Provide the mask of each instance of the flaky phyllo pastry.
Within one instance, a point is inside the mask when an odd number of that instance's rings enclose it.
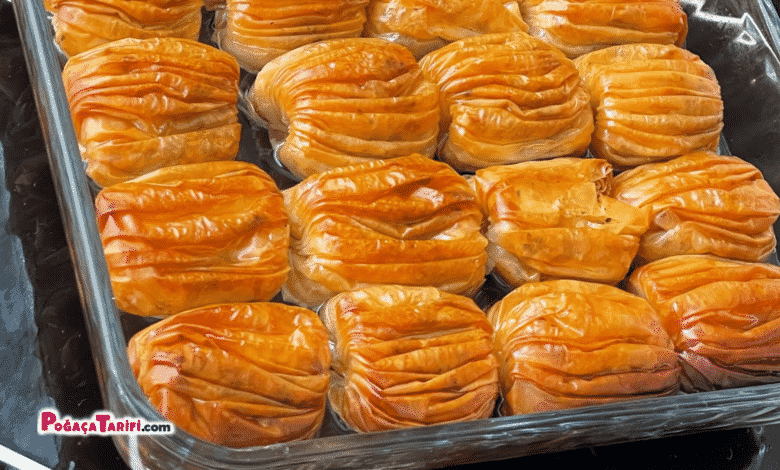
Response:
[[[267,127],[277,160],[299,179],[334,168],[362,163],[372,160],[403,156],[417,153],[431,157],[435,152],[439,115],[437,87],[425,79],[415,59],[407,49],[380,39],[355,38],[326,41],[296,49],[272,61],[258,74],[249,94],[249,99],[254,110]]]
[[[682,255],[665,258],[648,264],[634,271],[630,279],[631,290],[647,298],[656,309],[682,357],[693,370],[689,375],[690,386],[697,389],[724,388],[780,381],[780,268],[771,264],[739,262],[705,255]]]
[[[100,186],[106,186],[131,179],[157,169],[171,165],[233,159],[237,155],[241,131],[237,110],[239,67],[230,55],[205,44],[183,39],[162,38],[142,40],[127,39],[103,45],[69,59],[63,70],[63,80],[77,137],[89,176]]]
[[[556,47],[572,58],[599,49],[616,45],[638,43],[673,44],[682,47],[687,34],[687,16],[681,7],[679,0],[521,0],[522,15],[529,26],[529,33]]]
[[[488,251],[491,263],[496,263],[493,272],[512,287],[523,283],[558,278],[571,278],[615,284],[624,278],[638,249],[640,237],[648,225],[646,212],[610,197],[612,167],[601,159],[559,158],[550,160],[520,163],[513,165],[492,167],[478,171],[472,181],[482,209],[487,216]]]
[[[201,11],[202,1],[192,0],[49,0],[46,7],[53,13],[52,20],[55,33],[55,40],[64,54],[69,57],[109,42],[127,38],[145,39],[159,37],[174,37],[194,40],[198,40],[202,20]]]
[[[207,441],[231,447],[247,447],[299,440],[317,436],[324,417],[331,356],[326,329],[315,313],[302,308],[276,303],[228,303],[199,308],[180,313],[152,325],[134,335],[128,344],[128,355],[133,372],[152,405],[178,428]]]
[[[325,303],[320,312],[334,344],[333,372],[328,396],[332,408],[348,427],[359,432],[367,432],[490,418],[498,393],[498,366],[492,350],[491,328],[485,315],[471,299],[426,287],[376,286],[340,294]]]
[[[648,231],[643,235],[638,255],[646,260],[653,260],[678,254],[707,254],[747,261],[764,261],[776,246],[773,224],[780,214],[780,200],[756,167],[738,157],[718,155],[710,152],[695,152],[667,162],[644,165],[618,175],[613,183],[613,195],[616,199],[649,211],[650,225]]]
[[[642,164],[667,160],[698,150],[715,150],[718,145],[720,132],[723,126],[723,104],[718,83],[712,69],[694,54],[673,45],[633,44],[602,49],[579,57],[575,61],[585,87],[590,94],[595,120],[595,129],[590,150],[598,157],[610,161],[618,170]]]
[[[313,308],[339,292],[380,284],[396,284],[414,286],[433,286],[452,293],[475,294],[484,281],[487,271],[486,241],[480,232],[482,216],[474,194],[465,179],[445,164],[417,155],[340,168],[316,175],[283,192],[290,219],[291,241],[290,253],[291,273],[282,290],[285,300]]]
[[[505,416],[600,404],[629,399],[675,394],[680,388],[680,366],[670,338],[662,328],[656,313],[647,301],[612,286],[569,280],[559,280],[526,284],[513,291],[488,310],[488,317],[494,330],[494,348],[499,360],[501,392],[504,399],[502,409]]]
[[[215,21],[213,38],[220,48],[234,55],[243,68],[253,73],[258,71],[270,60],[286,52],[301,46],[323,40],[361,36],[366,19],[366,7],[370,0],[299,0],[295,1],[265,0],[224,0],[216,6]]]
[[[168,316],[187,309],[215,303],[269,300],[279,292],[288,272],[289,225],[282,194],[269,176],[253,164],[236,161],[226,161],[167,167],[131,181],[103,189],[96,198],[98,224],[117,306],[123,311],[144,316]]]
[[[452,43],[425,56],[420,62],[425,77],[438,85],[441,112],[438,157],[459,170],[467,171],[494,165],[546,158],[583,155],[588,148],[593,130],[593,118],[588,95],[581,86],[578,73],[573,63],[558,50],[524,33],[508,33],[473,37]]]
[[[371,0],[369,8],[365,34],[372,37],[379,37],[406,46],[418,59],[427,53],[454,41],[468,37],[486,34],[509,32],[526,32],[528,28],[521,15],[519,1],[489,0]]]

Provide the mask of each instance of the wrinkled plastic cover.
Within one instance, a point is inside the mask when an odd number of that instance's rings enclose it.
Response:
[[[395,431],[347,436],[325,416],[322,438],[301,442],[238,450],[210,444],[182,432],[162,437],[116,438],[117,447],[128,463],[142,461],[147,468],[262,469],[294,466],[308,468],[428,468],[468,461],[483,461],[710,430],[780,423],[780,390],[776,384],[633,401],[609,405]],[[160,419],[135,381],[125,351],[127,339],[140,325],[116,314],[91,202],[63,92],[58,86],[59,62],[50,42],[41,39],[53,37],[41,6],[28,2],[17,2],[18,18],[34,85],[45,137],[50,144],[51,166],[60,201],[85,311],[85,316],[106,406],[118,415],[141,416],[149,420]],[[780,193],[780,171],[774,158],[780,141],[775,118],[780,114],[780,64],[777,53],[780,42],[780,21],[767,0],[682,1],[690,20],[687,47],[713,68],[723,90],[725,124],[722,136],[732,151],[759,167],[774,190]],[[268,153],[268,135],[262,130],[253,130],[247,125],[242,158],[256,158],[259,152]],[[266,145],[251,148],[256,142]]]

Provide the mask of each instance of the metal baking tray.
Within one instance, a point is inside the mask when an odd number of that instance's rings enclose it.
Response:
[[[172,435],[113,437],[118,451],[132,469],[166,469],[369,468],[434,468],[455,464],[494,460],[719,429],[729,429],[780,423],[780,384],[767,385],[629,401],[614,404],[405,430],[363,434],[345,433],[327,419],[321,437],[307,441],[235,450],[206,442],[178,430]],[[143,326],[143,321],[117,311],[112,297],[111,286],[96,223],[92,191],[81,160],[60,74],[62,62],[52,39],[51,25],[40,0],[12,0],[36,101],[64,226],[74,266],[104,406],[117,417],[139,417],[151,422],[161,419],[140,389],[130,369],[125,348],[128,335]],[[689,33],[686,46],[714,69],[722,88],[725,110],[724,143],[731,152],[759,167],[776,192],[780,191],[780,86],[780,20],[770,0],[682,0],[689,21]],[[247,135],[242,140],[242,155],[258,155],[256,132],[244,118]]]

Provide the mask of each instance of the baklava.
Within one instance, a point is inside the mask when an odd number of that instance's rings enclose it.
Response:
[[[366,288],[339,294],[324,304],[320,311],[334,346],[333,371],[328,397],[332,408],[348,427],[359,432],[368,432],[482,419],[492,416],[498,392],[498,365],[492,349],[491,328],[485,315],[472,300],[466,297],[445,293],[430,287],[407,287],[390,285]]]
[[[653,260],[679,254],[707,254],[747,261],[763,261],[774,251],[776,242],[773,225],[780,214],[780,200],[755,166],[737,157],[719,155],[709,152],[695,152],[667,162],[643,165],[616,176],[613,186],[613,195],[616,199],[649,211],[650,227],[643,236],[638,254],[643,260]]]
[[[588,95],[580,83],[580,77],[572,61],[555,48],[524,33],[506,33],[472,37],[454,42],[425,56],[419,63],[425,76],[439,87],[440,127],[438,157],[460,171],[471,171],[489,166],[556,157],[584,155],[590,143],[593,126],[593,118]]]
[[[249,94],[249,100],[258,118],[268,129],[276,160],[299,179],[334,168],[417,153],[431,157],[435,154],[439,118],[438,95],[436,86],[424,78],[418,64],[410,52],[403,47],[380,39],[356,38],[327,41],[299,48],[272,61],[258,74]]]
[[[142,390],[159,413],[178,428],[207,441],[230,447],[249,447],[307,439],[317,435],[324,419],[331,358],[327,332],[323,324],[313,311],[275,302],[217,304],[186,311],[149,326],[132,337],[128,346],[128,356],[132,370]]]
[[[526,282],[565,278],[616,284],[625,277],[639,247],[640,237],[648,227],[647,212],[610,197],[612,166],[602,159],[558,158],[550,160],[527,162],[511,165],[491,167],[477,171],[472,183],[487,221],[488,252],[494,273],[507,284],[516,287]]]
[[[224,161],[167,167],[139,178],[103,189],[96,198],[98,225],[117,306],[125,312],[143,316],[165,317],[192,308],[215,303],[269,300],[279,292],[288,274],[289,225],[282,194],[269,176],[253,164],[237,161]]]
[[[706,255],[679,255],[652,262],[638,269],[631,275],[629,288],[649,301],[657,311],[686,364],[686,388],[702,390],[750,385],[780,381],[780,267],[766,263],[749,263],[724,259]]]
[[[446,164],[418,155],[413,155],[336,169],[315,175],[283,192],[290,219],[290,275],[282,290],[285,300],[304,306],[315,307],[337,293],[380,284],[395,284],[413,286],[432,286],[448,292],[472,295],[481,287],[488,271],[486,248],[487,241],[481,233],[482,215],[474,194],[466,180]]]
[[[662,327],[657,314],[646,300],[612,286],[571,280],[558,280],[526,284],[513,291],[488,310],[488,317],[494,330],[494,346],[499,362],[501,390],[503,400],[502,411],[506,416],[602,404],[637,398],[667,396],[678,392],[680,388],[680,364],[671,340]]]
[[[165,166],[211,161],[234,159],[238,152],[241,130],[237,110],[239,68],[232,56],[213,47],[193,41],[173,38],[154,39],[126,39],[103,45],[69,59],[63,70],[63,81],[82,157],[87,162],[87,174],[101,187],[132,179]]]

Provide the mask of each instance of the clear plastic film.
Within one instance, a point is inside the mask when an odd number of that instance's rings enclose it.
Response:
[[[115,437],[116,447],[132,467],[160,469],[262,469],[286,467],[319,468],[433,468],[466,461],[484,461],[701,431],[780,423],[780,389],[775,383],[725,390],[643,399],[596,406],[409,429],[360,434],[345,433],[326,413],[320,436],[306,441],[238,449],[213,444],[179,430],[172,436],[140,436],[131,447],[127,437]],[[14,4],[41,119],[83,303],[105,405],[117,416],[138,416],[154,422],[160,418],[133,376],[126,352],[127,339],[148,323],[116,311],[89,190],[59,74],[62,67],[57,57],[50,25],[39,2],[15,0]],[[723,90],[724,126],[722,137],[733,153],[756,165],[777,193],[780,188],[780,169],[773,157],[780,143],[775,120],[780,113],[780,63],[777,58],[780,22],[769,1],[716,0],[681,2],[690,20],[686,46],[713,69]],[[244,132],[239,157],[250,161],[270,152],[267,131],[252,127],[243,115]],[[491,300],[495,295],[485,287],[478,293]]]

